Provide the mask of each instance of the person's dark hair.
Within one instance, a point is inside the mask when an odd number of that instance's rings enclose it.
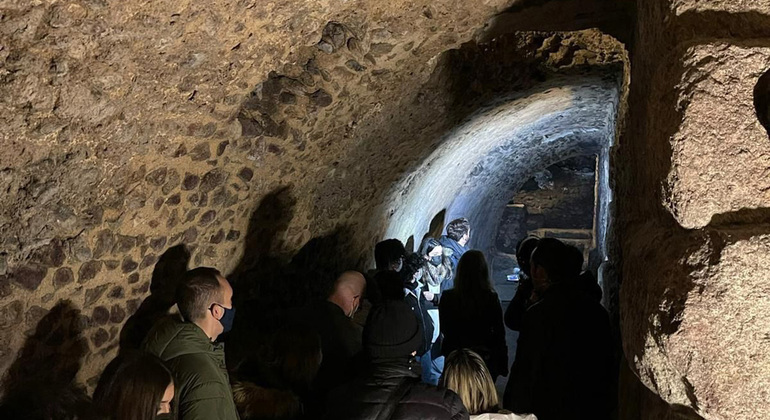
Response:
[[[403,258],[406,254],[405,248],[402,242],[397,239],[388,239],[375,244],[375,262],[377,270],[389,270],[392,263],[396,262],[399,258]]]
[[[532,254],[531,259],[533,265],[543,267],[547,273],[548,279],[551,283],[557,283],[567,279],[570,272],[570,253],[567,246],[562,242],[553,238],[544,238],[539,241],[538,245]]]
[[[458,263],[456,276],[454,282],[454,288],[457,289],[459,296],[463,297],[476,296],[480,293],[485,292],[494,292],[494,289],[490,281],[488,265],[483,253],[477,250],[471,250],[463,254]]]
[[[219,271],[213,268],[207,267],[199,267],[185,273],[184,277],[179,286],[177,297],[177,303],[181,315],[189,322],[193,322],[203,319],[212,302],[220,300],[223,292],[218,279],[221,275]]]
[[[407,257],[404,261],[404,265],[402,269],[399,274],[401,275],[402,284],[407,285],[405,284],[411,283],[411,280],[415,273],[422,269],[426,261],[417,253],[413,253]]]
[[[447,236],[455,241],[459,241],[464,235],[470,231],[470,223],[465,217],[453,220],[448,224],[446,228]]]
[[[375,283],[379,289],[383,299],[386,300],[402,300],[404,297],[404,284],[400,273],[392,271],[381,271],[375,275],[374,279]]]
[[[93,397],[98,415],[102,418],[112,420],[151,420],[155,419],[164,393],[169,384],[173,383],[173,375],[156,356],[143,352],[130,351],[121,353],[107,365],[99,380]]]
[[[426,237],[422,242],[420,246],[419,253],[419,257],[425,257],[437,247],[440,246],[439,241],[431,237]]]
[[[566,263],[566,271],[565,273],[568,279],[572,280],[576,280],[580,275],[583,270],[583,265],[584,261],[583,254],[578,248],[572,245],[565,245],[566,249],[566,254],[568,257]]]
[[[516,254],[517,262],[520,268],[527,276],[531,276],[531,271],[530,260],[532,253],[537,246],[540,239],[534,236],[528,236],[520,241],[517,246],[517,250]]]

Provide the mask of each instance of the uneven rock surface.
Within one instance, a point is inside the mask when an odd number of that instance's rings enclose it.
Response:
[[[433,57],[470,39],[487,18],[505,7],[505,1],[490,0],[461,4],[450,2],[266,2],[225,0],[208,2],[70,1],[4,2],[0,14],[0,218],[0,295],[4,321],[0,335],[0,372],[8,367],[27,338],[20,331],[34,330],[41,314],[68,298],[74,311],[83,311],[82,335],[89,338],[79,378],[92,384],[104,364],[115,352],[122,311],[130,315],[148,293],[154,263],[170,247],[183,243],[192,251],[190,265],[214,265],[228,273],[241,271],[254,262],[257,251],[287,258],[312,238],[334,232],[377,201],[370,198],[380,174],[368,173],[365,160],[388,162],[399,169],[398,154],[387,141],[393,117],[407,118],[405,106],[432,72]],[[383,144],[371,148],[367,157],[347,153],[365,139]],[[278,208],[260,205],[264,197],[281,190]],[[95,316],[94,308],[114,308],[114,317]],[[244,242],[258,235],[263,246],[247,247]],[[339,165],[342,155],[358,161],[358,165]],[[290,221],[283,224],[269,223],[279,216]],[[364,255],[363,250],[350,256],[354,262]]]
[[[597,153],[610,158],[613,193],[606,273],[621,282],[620,315],[623,349],[631,372],[675,409],[639,396],[632,418],[754,419],[770,417],[768,335],[770,231],[768,163],[768,83],[757,83],[770,65],[770,5],[767,1],[671,0],[596,2],[588,0],[358,1],[263,2],[251,0],[174,1],[7,0],[0,3],[0,371],[12,379],[37,377],[49,383],[77,382],[91,388],[120,343],[138,339],[121,331],[150,294],[163,301],[168,293],[161,280],[189,266],[212,265],[224,270],[244,293],[264,293],[283,279],[244,276],[254,266],[316,265],[307,254],[321,254],[327,269],[366,268],[372,245],[386,234],[405,240],[425,234],[437,214],[472,217],[482,249],[494,238],[504,204],[529,176],[566,157]],[[635,22],[621,20],[630,6]]]
[[[770,307],[770,276],[765,265],[770,253],[768,246],[768,180],[770,140],[758,117],[766,111],[754,107],[756,83],[770,66],[766,39],[750,39],[747,35],[762,37],[758,24],[769,21],[770,5],[765,2],[659,1],[640,4],[636,51],[632,59],[632,84],[629,107],[629,121],[615,160],[619,226],[615,233],[621,239],[623,260],[620,309],[624,354],[645,385],[675,407],[675,418],[748,419],[769,417],[770,348],[767,336],[770,326],[765,314]]]

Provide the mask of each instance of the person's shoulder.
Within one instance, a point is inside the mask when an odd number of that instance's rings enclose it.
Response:
[[[176,375],[184,377],[186,382],[201,384],[210,382],[223,383],[221,369],[218,363],[210,354],[204,353],[188,353],[177,357],[173,362],[172,369]]]
[[[413,402],[429,403],[445,407],[449,409],[463,407],[462,401],[454,391],[444,388],[437,387],[433,385],[418,382],[413,384],[408,395],[410,400]]]

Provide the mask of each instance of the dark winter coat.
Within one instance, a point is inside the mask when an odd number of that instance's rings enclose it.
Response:
[[[469,415],[459,397],[452,391],[421,383],[419,370],[415,371],[416,367],[411,369],[407,360],[392,361],[373,361],[367,374],[331,392],[327,404],[328,409],[325,419],[344,420],[374,420],[385,407],[389,397],[403,380],[408,381],[408,389],[397,405],[390,420],[462,420],[469,419]]]
[[[238,419],[225,362],[224,346],[220,343],[213,343],[200,327],[192,323],[184,322],[170,318],[165,318],[155,325],[148,334],[143,344],[144,350],[160,358],[174,375],[176,392],[179,397],[179,420],[208,420],[212,419],[233,420]]]
[[[434,327],[432,319],[428,313],[428,309],[436,308],[430,301],[426,300],[420,287],[418,287],[413,291],[405,289],[405,295],[404,300],[410,307],[422,325],[423,337],[423,342],[422,346],[418,351],[417,355],[421,356],[431,349],[431,344],[434,331]]]
[[[456,289],[443,292],[439,307],[440,324],[444,337],[442,351],[442,355],[448,355],[456,349],[468,348],[480,354],[485,361],[494,379],[499,375],[506,376],[508,372],[508,362],[507,349],[501,304],[496,293],[490,291],[473,298],[465,296],[461,297]]]
[[[534,289],[532,281],[527,275],[523,273],[517,287],[516,292],[513,298],[510,302],[505,312],[504,319],[505,325],[512,330],[516,331],[520,331],[524,314],[529,306],[530,304],[530,298]]]
[[[362,328],[351,319],[347,317],[342,309],[335,304],[327,301],[318,301],[298,313],[297,320],[318,334],[321,340],[322,360],[318,373],[312,386],[313,392],[308,401],[308,411],[312,414],[320,411],[328,391],[353,379],[362,363]]]
[[[518,341],[516,358],[512,369],[510,382],[504,397],[504,407],[518,413],[533,413],[541,420],[576,418],[607,419],[614,406],[613,378],[615,374],[613,351],[608,314],[600,304],[572,285],[566,284],[555,284],[548,289],[540,301],[532,305],[525,313]]]

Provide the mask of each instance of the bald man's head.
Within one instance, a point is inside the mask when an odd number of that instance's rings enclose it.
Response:
[[[346,316],[352,317],[359,307],[361,298],[365,290],[366,285],[366,281],[364,277],[360,272],[354,271],[346,271],[339,276],[335,282],[332,293],[327,300],[334,303],[342,309]]]

